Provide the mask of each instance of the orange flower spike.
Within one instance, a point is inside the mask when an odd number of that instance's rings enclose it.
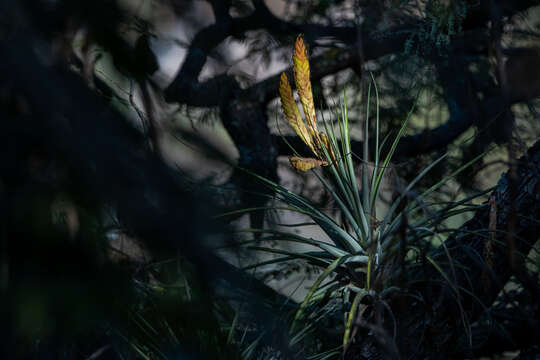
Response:
[[[318,136],[317,122],[310,79],[310,71],[306,47],[304,42],[302,36],[297,36],[293,58],[293,68],[297,90],[299,95],[306,118],[306,122],[314,137]]]
[[[279,90],[282,108],[284,114],[292,128],[294,129],[297,134],[315,154],[316,154],[312,139],[312,137],[308,131],[304,122],[301,117],[300,113],[294,98],[293,93],[286,74],[282,72]]]
[[[328,162],[317,159],[311,158],[304,158],[293,156],[288,159],[289,160],[292,166],[298,170],[303,171],[307,171],[313,168],[320,166],[326,166]]]

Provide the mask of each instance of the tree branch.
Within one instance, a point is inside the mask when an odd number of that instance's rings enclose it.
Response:
[[[276,17],[262,1],[255,1],[255,9],[253,13],[245,17],[239,18],[231,18],[228,14],[224,15],[223,5],[213,5],[217,15],[215,23],[199,31],[191,43],[188,53],[176,77],[165,91],[166,101],[182,103],[193,106],[215,106],[229,98],[232,92],[240,88],[233,77],[227,77],[224,83],[230,86],[225,88],[222,83],[217,83],[211,80],[204,84],[199,84],[198,77],[206,61],[209,52],[229,36],[237,37],[248,31],[257,29],[270,28],[275,32],[286,35],[304,33],[307,41],[313,41],[322,37],[333,37],[346,43],[353,43],[356,37],[355,27],[339,27],[314,24],[296,24],[284,21]],[[223,92],[218,94],[214,93],[219,89]]]

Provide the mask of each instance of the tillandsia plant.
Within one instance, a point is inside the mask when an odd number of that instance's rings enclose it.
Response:
[[[384,142],[379,143],[379,99],[376,85],[369,84],[365,120],[363,153],[361,157],[361,174],[358,180],[353,162],[346,99],[335,111],[336,120],[331,123],[323,119],[322,126],[326,132],[319,130],[311,88],[309,63],[303,38],[299,36],[296,41],[293,58],[293,69],[296,86],[305,117],[302,119],[286,74],[282,73],[279,91],[284,115],[290,125],[312,153],[314,157],[291,156],[289,160],[293,167],[302,171],[312,170],[332,198],[342,215],[342,222],[337,220],[315,206],[307,199],[290,191],[278,184],[254,174],[259,179],[271,187],[276,198],[287,206],[273,208],[296,212],[308,216],[324,232],[331,242],[306,237],[299,234],[271,229],[246,229],[240,231],[258,234],[255,239],[242,242],[251,249],[281,255],[277,258],[248,266],[254,268],[264,265],[303,260],[321,269],[320,273],[297,309],[290,330],[292,334],[291,345],[300,342],[329,312],[336,309],[335,302],[341,302],[345,316],[343,330],[342,344],[339,348],[320,354],[325,358],[347,351],[359,324],[370,324],[380,326],[374,319],[384,317],[376,314],[375,309],[388,309],[384,299],[395,290],[400,290],[399,278],[408,266],[414,266],[415,253],[420,253],[419,240],[440,237],[431,225],[460,212],[470,211],[475,207],[467,205],[474,196],[446,206],[438,211],[427,211],[423,200],[472,163],[475,158],[408,202],[411,190],[426,173],[444,159],[446,155],[439,157],[418,174],[400,193],[379,220],[376,211],[382,182],[398,143],[404,133],[412,111],[406,117],[394,140],[387,147],[385,156],[381,155]],[[299,243],[316,247],[317,251],[299,252],[261,245],[266,241]],[[374,150],[373,155],[368,140],[371,90],[372,86],[376,97]],[[402,232],[404,218],[414,218]],[[439,265],[427,255],[427,260],[439,270]],[[325,175],[321,175],[316,169],[321,166]],[[245,209],[245,211],[259,211],[263,209]]]

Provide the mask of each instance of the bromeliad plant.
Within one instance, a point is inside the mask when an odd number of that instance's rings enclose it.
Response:
[[[370,154],[370,145],[368,141],[371,83],[369,89],[364,134],[364,142],[360,184],[357,179],[353,159],[346,101],[337,109],[335,123],[323,122],[325,132],[319,131],[311,87],[309,63],[303,38],[299,36],[296,41],[293,58],[293,69],[296,86],[305,117],[302,119],[286,74],[282,73],[279,91],[283,112],[288,122],[312,153],[313,157],[290,156],[290,163],[296,170],[307,171],[322,166],[327,177],[313,171],[333,199],[344,219],[340,222],[314,206],[306,199],[267,179],[254,175],[271,187],[277,198],[288,206],[278,208],[301,213],[311,218],[331,240],[331,243],[273,229],[248,229],[243,231],[259,234],[255,240],[247,242],[253,250],[264,251],[284,256],[250,266],[253,267],[302,259],[318,267],[322,270],[297,310],[291,328],[294,335],[290,343],[298,342],[314,325],[321,317],[314,314],[329,303],[327,299],[342,299],[345,306],[351,306],[346,314],[343,337],[342,352],[349,346],[361,303],[366,295],[373,299],[381,299],[392,289],[396,289],[396,278],[403,269],[395,265],[400,263],[397,258],[420,249],[413,243],[407,243],[404,253],[400,247],[404,245],[395,234],[402,224],[403,217],[426,210],[421,201],[475,160],[463,166],[419,195],[405,207],[400,205],[410,191],[427,172],[443,160],[446,155],[440,157],[428,166],[402,190],[381,220],[377,220],[376,204],[381,188],[381,184],[397,145],[405,130],[412,111],[408,114],[385,156],[380,155],[382,146],[379,142],[378,92],[375,84],[376,108],[374,153]],[[466,199],[459,203],[447,206],[438,212],[431,212],[432,218],[422,217],[414,224],[409,224],[406,236],[412,237],[412,231],[416,239],[432,236],[435,232],[429,228],[435,218],[439,220],[462,211],[470,211],[470,208],[448,211],[471,200]],[[317,247],[318,251],[297,252],[254,244],[266,241],[281,241],[301,243]],[[369,171],[368,164],[371,160],[374,170]],[[428,261],[438,268],[437,264],[427,256]],[[301,322],[304,326],[299,328]]]

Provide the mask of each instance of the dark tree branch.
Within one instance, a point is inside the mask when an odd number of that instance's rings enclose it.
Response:
[[[211,80],[205,84],[199,84],[198,77],[206,61],[209,52],[229,36],[237,37],[251,30],[270,28],[277,33],[286,35],[304,33],[308,41],[313,41],[322,37],[332,37],[347,43],[353,43],[356,36],[355,27],[338,27],[313,24],[296,24],[284,21],[272,14],[263,1],[255,1],[255,12],[245,17],[232,19],[225,11],[224,5],[213,2],[213,7],[216,13],[216,22],[198,32],[191,44],[187,55],[177,76],[165,91],[165,96],[168,101],[182,103],[193,106],[216,106],[222,101],[226,101],[239,86],[235,83],[234,78],[228,77],[225,84]],[[222,93],[216,94],[217,89],[221,89]],[[224,88],[232,92],[223,92]]]
[[[216,19],[218,19],[217,22],[229,21],[230,19],[229,10],[231,6],[231,0],[209,0],[213,10]]]

